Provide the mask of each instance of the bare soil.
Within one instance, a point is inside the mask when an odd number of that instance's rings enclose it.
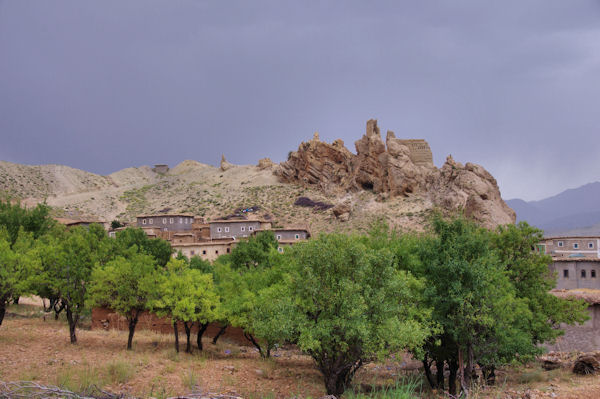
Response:
[[[69,344],[67,324],[62,320],[55,321],[51,315],[43,316],[38,306],[31,304],[11,306],[8,315],[0,329],[0,381],[32,380],[42,384],[62,386],[79,392],[94,384],[108,391],[141,397],[162,397],[180,395],[196,391],[234,394],[247,398],[317,398],[325,395],[321,378],[311,359],[293,347],[278,349],[270,360],[262,360],[254,349],[223,341],[213,346],[208,339],[203,342],[205,349],[202,353],[195,348],[193,354],[175,353],[173,346],[173,336],[145,331],[136,331],[133,351],[126,351],[127,332],[78,329],[78,345]],[[596,376],[577,376],[565,369],[545,371],[537,365],[504,369],[498,372],[498,386],[480,390],[472,396],[483,398],[549,397],[568,398],[600,398],[600,378]],[[355,388],[394,385],[399,378],[408,375],[421,380],[420,364],[405,356],[396,355],[383,362],[371,363],[364,367],[356,377]],[[434,398],[443,396],[424,388],[420,396]]]

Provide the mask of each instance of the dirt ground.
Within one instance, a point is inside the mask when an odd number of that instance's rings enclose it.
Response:
[[[166,397],[201,391],[236,395],[246,398],[318,398],[325,395],[321,378],[311,359],[293,348],[278,349],[269,360],[262,360],[253,348],[240,346],[224,341],[213,346],[208,339],[204,341],[205,351],[199,352],[196,347],[193,354],[175,353],[172,335],[162,335],[147,331],[136,331],[133,351],[126,351],[127,332],[78,329],[78,345],[69,344],[67,322],[43,316],[38,307],[32,304],[24,304],[11,307],[0,329],[0,381],[30,380],[43,384],[56,385],[80,392],[94,385],[108,391],[140,397]],[[514,397],[600,398],[600,376],[579,377],[566,370],[544,371],[536,365],[529,367],[509,368],[498,372],[498,387],[477,391],[473,396],[483,398],[503,398]],[[393,385],[401,376],[422,379],[418,363],[396,355],[384,362],[368,364],[358,373],[355,383],[356,387]],[[418,396],[432,398],[443,397],[425,388]]]

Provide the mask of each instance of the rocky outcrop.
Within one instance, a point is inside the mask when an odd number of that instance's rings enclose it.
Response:
[[[320,141],[318,133],[314,135],[313,139],[300,145],[297,151],[290,153],[287,161],[281,163],[275,172],[282,181],[309,186],[317,186],[330,193],[364,190],[370,190],[381,195],[382,199],[392,196],[408,196],[417,194],[427,197],[436,205],[444,209],[453,210],[463,209],[466,215],[488,227],[515,222],[515,213],[502,200],[496,180],[481,166],[469,163],[463,166],[449,157],[440,170],[433,165],[431,151],[426,141],[421,139],[404,140],[397,138],[393,132],[388,130],[384,144],[376,120],[368,120],[365,136],[355,142],[356,154],[351,153],[340,139],[330,144]]]
[[[263,158],[258,161],[257,167],[262,170],[266,169],[271,168],[275,165],[270,158]]]
[[[222,171],[226,171],[232,168],[234,165],[228,162],[226,159],[224,154],[222,154],[222,158],[220,164],[220,168]]]
[[[352,161],[355,157],[344,145],[343,140],[337,140],[330,144],[320,141],[318,133],[315,133],[313,139],[300,145],[298,151],[290,153],[287,161],[282,163],[276,173],[283,181],[290,182],[299,183],[306,186],[315,185],[327,191],[348,188],[352,184],[351,177],[353,168]]]

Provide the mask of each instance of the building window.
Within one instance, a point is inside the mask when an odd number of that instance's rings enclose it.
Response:
[[[144,225],[147,223],[146,219],[143,219],[142,222],[143,226]]]
[[[218,233],[222,232],[222,228],[220,227],[218,227],[217,230],[217,232],[220,232]]]
[[[249,226],[248,229],[249,231],[253,231],[254,227],[253,229],[253,226]]]
[[[172,218],[169,219],[170,224],[173,224],[174,223],[174,219]]]
[[[218,250],[217,250],[215,250],[215,254],[217,254],[218,256],[219,252]]]
[[[149,219],[149,224],[153,224],[153,219]]]
[[[179,224],[183,224],[183,218],[180,217],[179,220]]]
[[[558,241],[557,244],[558,247],[563,247],[563,241]]]
[[[591,278],[596,278],[596,270],[591,270]]]
[[[195,251],[193,250],[191,250],[191,255],[195,255]]]
[[[109,237],[116,237],[116,233],[113,231],[111,232],[109,232]]]
[[[278,247],[278,251],[279,253],[283,253],[283,248],[282,247]]]
[[[241,226],[241,231],[245,231],[245,226]]]
[[[167,224],[167,218],[163,218],[162,221],[163,224]]]
[[[184,223],[187,224],[188,224],[188,218],[184,218]]]
[[[230,248],[227,248],[226,251],[228,253],[230,253]]]
[[[295,239],[299,239],[300,238],[299,234],[295,234]]]
[[[581,278],[586,278],[586,270],[581,270]]]
[[[206,250],[203,250],[202,253],[204,255],[206,255]]]
[[[588,248],[591,249],[595,248],[594,247],[593,242],[589,242],[588,244]]]
[[[568,269],[564,269],[563,272],[563,276],[564,278],[568,278],[569,277],[569,273]]]
[[[225,228],[225,232],[229,232],[230,231],[229,227],[225,227],[224,230]]]
[[[574,249],[578,249],[579,248],[579,244],[578,243],[574,243],[573,246]]]
[[[279,233],[277,236],[277,240],[281,240],[281,236]]]

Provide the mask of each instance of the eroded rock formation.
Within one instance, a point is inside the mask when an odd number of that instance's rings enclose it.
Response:
[[[515,223],[515,213],[502,199],[495,178],[481,166],[469,162],[465,165],[455,162],[450,155],[440,170],[434,166],[430,148],[425,140],[405,140],[397,138],[393,132],[388,130],[384,144],[376,120],[368,120],[365,136],[355,142],[356,154],[351,153],[344,145],[343,141],[338,139],[331,144],[320,141],[317,132],[309,142],[303,142],[295,152],[291,152],[287,161],[281,163],[275,172],[282,181],[309,186],[317,186],[329,193],[338,193],[362,190],[372,190],[384,199],[390,196],[406,196],[416,194],[428,197],[435,205],[448,210],[464,209],[465,214],[489,228],[500,224]]]

